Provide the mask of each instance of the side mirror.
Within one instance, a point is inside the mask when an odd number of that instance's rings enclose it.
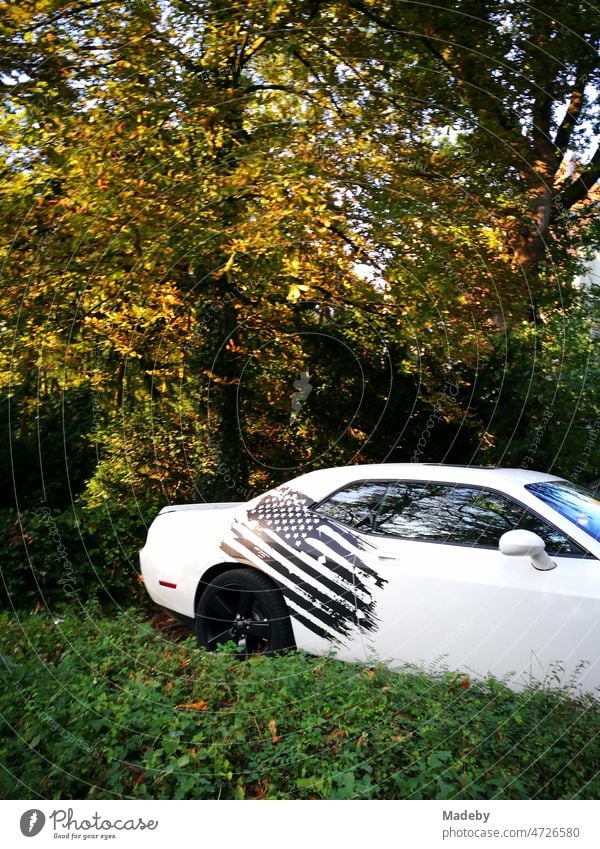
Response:
[[[530,556],[533,566],[540,571],[548,571],[556,568],[556,564],[548,555],[545,551],[545,544],[542,538],[532,532],[524,530],[511,530],[502,535],[499,542],[499,548],[502,553],[509,556]]]

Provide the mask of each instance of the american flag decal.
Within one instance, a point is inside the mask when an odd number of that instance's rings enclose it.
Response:
[[[265,496],[247,515],[244,520],[234,522],[229,535],[221,544],[221,548],[230,557],[251,563],[271,573],[281,587],[291,615],[314,633],[326,639],[333,640],[345,637],[358,625],[370,632],[378,627],[373,589],[382,588],[385,582],[362,558],[367,550],[374,548],[359,538],[349,529],[309,509],[310,500],[304,495],[287,488]]]

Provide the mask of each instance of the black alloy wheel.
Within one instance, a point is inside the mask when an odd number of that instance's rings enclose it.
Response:
[[[266,577],[259,572],[250,568],[240,568],[228,571],[214,578],[200,597],[196,614],[196,630],[198,643],[209,650],[215,650],[219,645],[232,641],[238,645],[240,658],[261,653],[271,654],[294,646],[294,640],[288,610],[280,590]]]

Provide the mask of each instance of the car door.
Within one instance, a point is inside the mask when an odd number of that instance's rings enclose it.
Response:
[[[596,655],[600,639],[600,606],[598,572],[600,564],[560,530],[506,496],[493,490],[461,484],[418,482],[392,482],[379,505],[369,532],[360,531],[373,547],[366,556],[384,589],[375,592],[377,628],[363,629],[365,659],[381,658],[394,664],[412,662],[435,670],[446,666],[484,676],[491,673],[516,685],[532,681],[567,681],[584,661],[590,665],[580,676],[581,683],[589,688],[600,676]],[[507,557],[498,550],[500,535],[516,527],[531,530],[543,537],[558,568],[544,573],[533,568],[529,557]]]

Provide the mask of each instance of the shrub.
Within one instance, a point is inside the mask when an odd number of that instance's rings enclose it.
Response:
[[[138,582],[138,551],[144,543],[148,521],[157,511],[155,505],[149,508],[122,508],[110,514],[104,506],[89,508],[72,507],[66,510],[52,511],[45,506],[20,512],[7,509],[0,511],[0,531],[7,542],[3,550],[1,599],[4,606],[33,609],[37,603],[49,605],[77,597],[82,601],[95,596],[128,603],[140,592]]]
[[[600,793],[596,740],[600,725],[600,706],[590,697],[573,700],[564,693],[535,688],[516,694],[494,680],[472,684],[466,677],[447,673],[433,678],[417,671],[392,672],[381,666],[367,668],[295,652],[276,658],[259,657],[240,664],[228,647],[212,655],[196,647],[192,637],[170,643],[133,608],[103,615],[99,605],[75,603],[65,612],[19,618],[5,613],[0,616],[0,650],[4,655],[0,708],[6,727],[0,746],[0,792],[7,798],[183,798],[328,798],[391,799],[592,798]]]

